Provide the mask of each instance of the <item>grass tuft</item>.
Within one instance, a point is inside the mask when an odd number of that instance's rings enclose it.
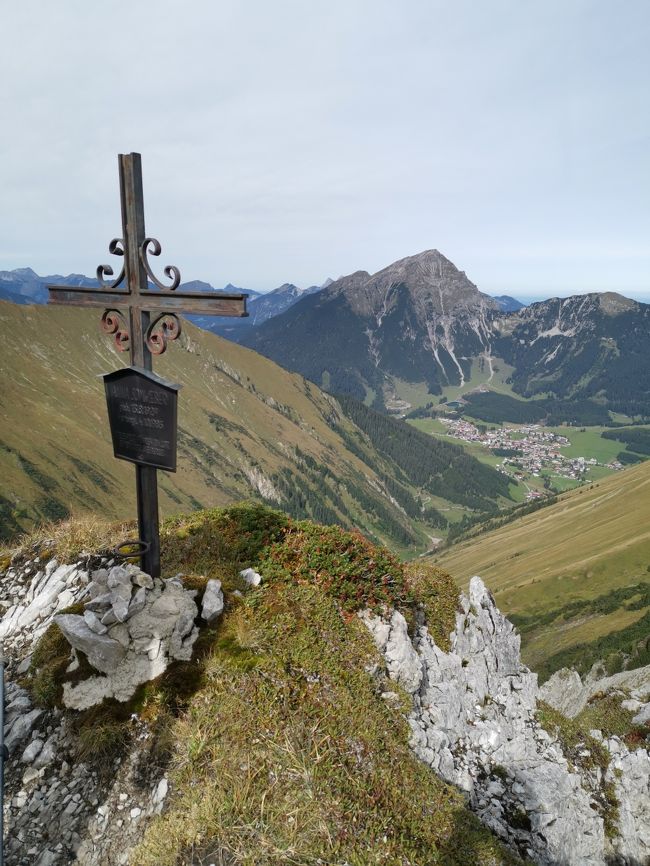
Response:
[[[1,548],[0,555],[5,557],[23,550],[39,551],[45,559],[55,556],[61,561],[71,562],[84,552],[99,553],[112,550],[114,546],[132,534],[135,527],[135,522],[110,522],[92,515],[79,515],[63,521],[42,523],[20,536],[17,545],[11,548]]]

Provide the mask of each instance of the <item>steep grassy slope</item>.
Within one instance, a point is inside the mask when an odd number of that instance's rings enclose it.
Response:
[[[612,669],[621,663],[620,651],[635,655],[635,664],[645,663],[650,626],[650,464],[641,464],[591,486],[564,495],[556,504],[525,516],[497,530],[471,538],[442,552],[435,560],[463,584],[473,573],[482,576],[493,592],[500,608],[516,622],[522,632],[524,661],[544,674],[568,663],[584,670],[595,660],[608,657]]]
[[[381,493],[381,485],[371,469],[346,450],[340,436],[330,427],[330,418],[352,431],[335,402],[297,376],[291,375],[251,352],[187,325],[183,337],[155,364],[158,373],[182,385],[179,398],[179,473],[160,473],[160,500],[163,513],[219,504],[252,495],[288,505],[289,494],[295,487],[302,495],[294,510],[325,520],[357,521],[369,531],[387,537],[403,534],[402,541],[417,541],[417,532],[409,534],[405,518]],[[100,374],[128,362],[128,355],[117,355],[109,339],[99,332],[97,312],[55,308],[17,307],[3,302],[0,307],[2,391],[0,395],[0,457],[5,534],[16,524],[27,524],[30,518],[58,518],[79,510],[102,512],[105,516],[123,517],[134,513],[133,466],[113,458]],[[318,489],[321,478],[304,463],[309,456],[319,464],[327,463],[342,480],[353,476],[372,502],[384,506],[389,515],[384,526],[349,498],[345,515],[337,512],[336,489]]]
[[[182,386],[179,397],[179,469],[176,474],[160,473],[160,501],[162,514],[227,503],[250,496],[279,505],[291,515],[362,528],[366,533],[411,554],[427,548],[431,533],[440,534],[439,515],[422,513],[416,501],[418,491],[389,456],[382,455],[340,408],[338,402],[301,377],[287,372],[257,354],[186,324],[182,337],[154,364],[157,372]],[[84,511],[119,518],[134,515],[133,467],[113,458],[100,375],[128,362],[128,356],[114,352],[110,339],[99,332],[97,312],[53,307],[17,306],[0,301],[0,369],[2,376],[0,403],[0,539],[41,519],[56,519]],[[459,502],[457,492],[449,488],[449,498]]]

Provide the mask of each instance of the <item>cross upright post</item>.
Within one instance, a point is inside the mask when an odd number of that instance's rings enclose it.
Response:
[[[119,167],[122,222],[125,252],[125,267],[127,287],[134,301],[147,289],[147,275],[139,253],[145,240],[144,204],[140,154],[119,155]],[[136,463],[136,493],[139,531],[140,537],[148,543],[141,558],[142,570],[153,576],[160,576],[159,512],[157,484],[157,468]],[[130,329],[130,353],[132,365],[153,371],[152,356],[145,339],[150,322],[150,312],[133,303],[129,307]]]
[[[221,316],[246,316],[246,293],[176,291],[180,283],[180,271],[173,265],[165,267],[164,274],[172,283],[166,286],[153,274],[147,255],[160,256],[161,248],[158,240],[146,236],[145,228],[141,158],[140,153],[119,154],[119,169],[122,227],[122,238],[115,238],[108,244],[111,254],[124,257],[124,264],[116,279],[111,282],[105,279],[114,275],[111,265],[98,265],[97,272],[98,287],[48,285],[49,296],[48,303],[66,305],[104,307],[101,326],[106,333],[113,334],[118,351],[130,351],[132,367],[152,372],[152,355],[164,353],[168,340],[174,340],[180,335],[181,325],[177,314],[183,312],[199,313]],[[139,538],[142,549],[141,564],[144,571],[155,577],[160,576],[160,553],[157,478],[157,468],[134,460],[136,467],[136,484]],[[123,315],[128,310],[128,323]]]

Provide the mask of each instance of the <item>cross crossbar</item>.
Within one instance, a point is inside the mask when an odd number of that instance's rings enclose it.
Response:
[[[220,316],[240,317],[247,316],[246,307],[247,294],[218,292],[192,292],[174,291],[173,293],[150,291],[140,294],[137,304],[129,290],[103,290],[99,288],[80,286],[48,285],[49,304],[96,307],[127,307],[138,306],[151,312],[192,313],[210,314]]]

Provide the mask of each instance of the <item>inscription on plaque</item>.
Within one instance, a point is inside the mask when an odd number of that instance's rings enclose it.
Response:
[[[114,453],[115,457],[139,464],[176,472],[177,416],[177,393],[180,386],[169,382],[149,371],[136,367],[130,367],[103,375]]]

